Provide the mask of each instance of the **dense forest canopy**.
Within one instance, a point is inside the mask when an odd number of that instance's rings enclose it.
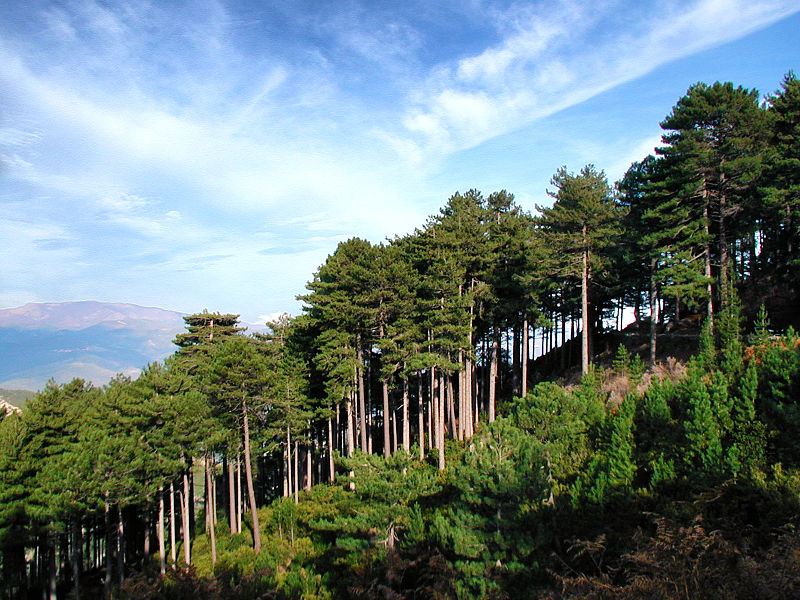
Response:
[[[637,163],[613,186],[593,164],[553,174],[550,205],[529,214],[508,191],[456,193],[415,232],[377,245],[356,237],[341,243],[308,282],[301,315],[268,323],[268,333],[247,336],[234,315],[205,312],[186,317],[186,332],[176,337],[177,352],[162,364],[149,364],[135,380],[120,376],[101,389],[80,380],[45,387],[19,414],[0,415],[0,581],[4,597],[225,598],[540,598],[795,597],[800,591],[798,517],[800,503],[800,341],[793,328],[800,320],[800,81],[791,73],[762,104],[756,91],[721,83],[692,85],[663,121],[662,147]]]

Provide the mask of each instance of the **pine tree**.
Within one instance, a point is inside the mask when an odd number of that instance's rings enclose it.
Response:
[[[309,390],[308,369],[298,346],[297,330],[294,322],[285,315],[279,319],[267,323],[268,333],[258,337],[264,340],[262,351],[264,356],[265,384],[263,392],[266,414],[266,427],[264,434],[271,444],[283,448],[283,454],[286,458],[285,478],[288,484],[287,493],[294,491],[294,498],[297,503],[299,489],[294,482],[299,480],[299,474],[294,470],[292,458],[298,450],[300,440],[307,452],[311,452],[310,423],[313,418],[331,416],[324,410],[317,416],[308,396]]]
[[[360,448],[367,453],[369,447],[366,409],[365,362],[365,350],[371,348],[375,341],[377,315],[373,300],[375,289],[374,265],[377,251],[368,241],[357,238],[353,238],[339,244],[334,252],[306,286],[311,293],[297,297],[306,304],[306,312],[317,323],[324,339],[319,340],[318,345],[325,348],[326,353],[347,355],[351,353],[355,354],[355,360],[347,364],[353,368],[352,375],[341,378],[336,386],[346,395],[334,402],[339,403],[344,397],[349,411],[355,411],[357,426],[348,426],[354,436],[358,433]],[[355,393],[354,399],[349,396],[351,391]],[[335,342],[339,347],[330,346]],[[327,363],[333,368],[335,364]]]
[[[181,362],[184,370],[192,373],[204,359],[203,355],[207,354],[209,347],[213,344],[221,342],[241,332],[243,328],[237,326],[239,315],[231,314],[210,313],[206,309],[202,313],[198,313],[184,317],[187,331],[177,335],[173,343],[179,347],[174,359]]]
[[[692,365],[680,386],[680,396],[686,407],[686,417],[683,423],[686,443],[684,458],[688,474],[693,478],[696,474],[712,480],[719,476],[723,470],[722,457],[723,459],[722,434],[714,412],[711,395],[703,379],[701,370],[697,365]]]
[[[217,344],[213,345],[210,352],[209,389],[211,398],[216,410],[227,414],[238,423],[240,428],[245,465],[245,473],[250,511],[252,519],[254,551],[259,554],[261,547],[261,539],[254,485],[251,442],[251,414],[261,409],[264,403],[263,394],[268,375],[265,370],[265,360],[259,350],[257,341],[252,338],[236,336]]]
[[[791,70],[784,78],[780,90],[768,97],[769,109],[769,144],[765,162],[766,166],[762,179],[763,203],[758,217],[762,224],[763,245],[760,254],[759,268],[767,278],[766,283],[770,285],[770,279],[777,283],[788,283],[795,294],[800,284],[800,261],[796,255],[800,246],[800,166],[800,81]]]
[[[24,425],[21,415],[13,414],[0,421],[0,555],[2,567],[0,571],[0,588],[7,590],[21,589],[25,585],[26,565],[25,549],[29,544],[27,526],[28,522],[25,506],[29,488],[25,484],[25,470]]]
[[[595,274],[603,269],[607,262],[607,250],[614,244],[619,232],[619,210],[613,199],[604,173],[596,171],[593,165],[586,165],[577,176],[567,171],[565,166],[558,170],[551,182],[557,190],[547,193],[557,200],[551,208],[539,208],[542,214],[541,224],[549,240],[558,251],[563,259],[560,269],[563,273],[580,281],[582,330],[582,373],[588,373],[590,360],[589,333],[594,324],[589,311],[590,301],[590,285]]]
[[[660,126],[667,132],[662,138],[665,145],[657,151],[666,158],[667,186],[673,193],[674,212],[685,222],[685,227],[695,233],[688,245],[685,241],[679,249],[694,255],[686,260],[693,261],[699,249],[704,261],[704,275],[710,282],[713,276],[717,290],[708,289],[707,316],[713,319],[715,301],[723,305],[727,299],[727,287],[730,280],[731,248],[736,237],[749,226],[745,220],[735,218],[744,216],[752,202],[755,181],[761,168],[763,141],[763,116],[758,104],[758,92],[718,82],[710,86],[702,83],[691,86]],[[664,206],[658,210],[665,215]]]

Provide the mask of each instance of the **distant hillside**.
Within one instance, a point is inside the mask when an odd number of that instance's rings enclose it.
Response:
[[[9,404],[18,408],[23,408],[30,397],[33,396],[33,392],[26,390],[20,390],[4,389],[0,388],[0,401],[4,401]]]
[[[163,359],[176,349],[171,342],[175,335],[185,329],[182,314],[157,308],[140,307],[135,305],[86,301],[65,303],[28,304],[22,307],[0,310],[0,346],[3,350],[0,366],[0,388],[38,390],[51,378],[60,383],[79,377],[101,386],[118,373],[136,375],[147,363]]]

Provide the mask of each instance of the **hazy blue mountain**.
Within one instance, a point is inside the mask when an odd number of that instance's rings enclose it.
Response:
[[[171,340],[185,328],[181,313],[135,305],[87,301],[64,303],[28,304],[22,307],[0,310],[0,388],[38,390],[52,377],[60,384],[78,376],[101,386],[118,373],[135,376],[147,363],[163,359],[176,349]]]
[[[28,400],[34,394],[27,390],[12,390],[0,388],[0,405],[7,403],[14,407],[20,408],[24,407]],[[2,413],[2,409],[0,409],[0,413]]]

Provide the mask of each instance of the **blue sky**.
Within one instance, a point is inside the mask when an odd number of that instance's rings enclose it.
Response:
[[[456,190],[511,191],[526,210],[547,202],[549,178],[562,164],[575,171],[590,162],[605,170],[612,181],[659,143],[659,123],[691,83],[721,80],[771,93],[789,69],[800,70],[800,3],[796,0],[601,1],[596,2],[368,1],[164,2],[156,0],[56,2],[5,0],[0,11],[0,308],[38,301],[94,300],[132,303],[187,312],[209,309],[242,314],[243,321],[256,323],[277,312],[300,312],[295,297],[340,241],[356,236],[378,242],[421,226]]]

